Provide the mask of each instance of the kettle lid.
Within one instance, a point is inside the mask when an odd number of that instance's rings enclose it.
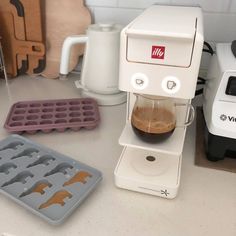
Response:
[[[121,31],[123,27],[119,24],[111,23],[96,23],[98,24],[93,24],[89,26],[88,30],[100,32],[108,32],[106,33],[110,32],[114,33],[115,32],[119,32]]]

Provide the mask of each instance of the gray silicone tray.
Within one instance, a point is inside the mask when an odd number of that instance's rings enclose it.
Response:
[[[37,215],[38,215],[52,224],[61,224],[65,219],[85,198],[94,188],[102,178],[101,172],[91,167],[79,162],[59,153],[41,145],[35,143],[18,135],[12,135],[0,142],[0,191],[7,196],[11,198]]]

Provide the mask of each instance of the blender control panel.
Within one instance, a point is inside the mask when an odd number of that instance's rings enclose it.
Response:
[[[228,81],[225,93],[228,95],[235,96],[236,96],[236,76],[230,76],[228,80]]]

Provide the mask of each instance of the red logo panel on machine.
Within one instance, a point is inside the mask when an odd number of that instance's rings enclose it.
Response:
[[[151,58],[154,59],[164,59],[165,55],[165,47],[163,46],[152,46],[152,51]]]

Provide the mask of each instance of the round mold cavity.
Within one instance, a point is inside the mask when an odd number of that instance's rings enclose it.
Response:
[[[12,121],[19,121],[24,119],[24,116],[13,116],[12,119]]]
[[[37,122],[35,121],[29,121],[24,124],[27,126],[37,125]]]
[[[65,102],[58,102],[57,101],[56,106],[64,106],[68,104]]]
[[[60,107],[56,108],[57,113],[58,112],[62,112],[67,110],[67,108],[65,107]]]
[[[40,117],[43,119],[50,119],[54,116],[51,114],[45,114]]]
[[[42,112],[46,112],[44,113],[49,112],[53,112],[53,108],[46,108],[42,109]]]
[[[68,103],[73,106],[74,105],[79,105],[81,103],[78,101],[72,101]]]
[[[73,106],[68,109],[71,111],[76,111],[80,110],[80,107],[78,106]]]
[[[59,113],[54,116],[57,118],[64,118],[68,115],[65,113]]]
[[[38,109],[30,109],[29,108],[28,113],[32,114],[33,113],[39,113],[41,111]]]
[[[90,116],[94,115],[94,112],[90,111],[87,111],[83,112],[83,115],[86,116]]]
[[[51,120],[44,120],[39,123],[42,125],[48,125],[53,124],[53,121]]]
[[[92,101],[88,100],[84,100],[83,102],[82,100],[82,104],[92,104]]]
[[[55,124],[59,124],[66,123],[68,122],[64,119],[57,119],[55,122]]]
[[[86,122],[90,122],[95,121],[95,118],[93,117],[88,117],[84,118],[85,123]]]
[[[54,106],[54,103],[47,102],[42,104],[44,105],[42,106],[46,107],[50,107]]]
[[[70,123],[74,123],[81,122],[81,119],[79,118],[74,118],[69,120]]]
[[[39,107],[42,105],[39,103],[33,103],[29,105],[31,106],[30,107],[34,108]]]
[[[14,114],[18,115],[19,114],[23,114],[27,111],[22,109],[18,109],[14,111]]]
[[[77,117],[81,116],[81,113],[79,112],[73,112],[68,115],[71,117]]]
[[[29,105],[25,104],[18,104],[17,103],[16,108],[25,108]]]
[[[24,124],[21,122],[12,122],[8,125],[11,127],[23,126],[22,125]]]
[[[25,118],[28,120],[34,120],[38,119],[38,116],[36,115],[30,115]]]
[[[83,105],[83,110],[92,110],[94,108],[92,106],[86,105],[84,107]]]

